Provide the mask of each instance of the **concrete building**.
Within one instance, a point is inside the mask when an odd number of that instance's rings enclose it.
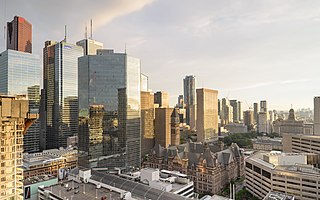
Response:
[[[171,128],[171,145],[173,145],[178,146],[180,143],[180,119],[179,115],[178,110],[177,108],[174,108],[171,115],[171,124],[170,122]]]
[[[234,123],[238,123],[243,120],[242,105],[243,104],[239,101],[235,100],[230,100],[230,106],[232,106],[233,110],[232,108],[233,114],[233,121]]]
[[[314,135],[320,135],[320,97],[318,96],[319,97],[314,97]]]
[[[154,103],[159,105],[160,108],[169,108],[169,94],[167,92],[161,91],[157,91],[159,92],[154,93]]]
[[[196,128],[196,120],[197,118],[196,113],[197,115],[196,106],[197,102],[196,95],[196,77],[193,75],[188,75],[190,76],[186,76],[183,80],[184,100],[185,105],[186,103],[186,122],[190,127],[191,130],[195,130]]]
[[[97,41],[92,39],[84,39],[82,40],[77,42],[76,45],[81,46],[83,49],[83,54],[84,56],[89,55],[95,55],[97,54],[97,50],[99,49],[103,49],[103,43]]]
[[[202,194],[207,193],[216,194],[221,192],[230,181],[242,176],[244,173],[244,158],[239,148],[236,144],[232,144],[229,148],[223,150],[223,146],[218,143],[198,143],[189,142],[178,146],[172,146],[168,148],[164,148],[160,145],[156,145],[151,151],[147,160],[143,163],[144,167],[155,168],[162,170],[163,169],[171,171],[177,171],[187,175],[190,180],[194,182],[194,189],[196,193]]]
[[[69,148],[65,149],[57,149],[45,150],[39,153],[23,153],[23,167],[22,165],[24,179],[31,178],[37,176],[43,176],[48,175],[58,177],[59,174],[59,179],[66,178],[62,176],[61,172],[65,172],[69,171],[74,168],[78,166],[78,151],[74,148]]]
[[[295,199],[294,196],[285,194],[285,193],[278,192],[274,192],[270,191],[264,198],[263,200],[293,200]]]
[[[246,110],[248,111],[244,111],[243,114],[243,121],[244,125],[246,125],[248,129],[248,131],[251,131],[254,127],[254,122],[255,124],[254,117],[254,112],[251,110]]]
[[[22,52],[31,53],[32,53],[32,24],[22,17],[18,16],[15,16],[12,22],[7,22],[7,49],[9,49]]]
[[[246,159],[245,176],[245,186],[248,191],[255,196],[262,199],[271,191],[284,193],[295,197],[295,199],[302,200],[310,200],[319,199],[319,190],[320,170],[312,166],[313,162],[309,163],[315,156],[315,154],[300,154],[288,153],[290,154],[278,153],[259,152]]]
[[[83,51],[82,47],[67,43],[65,40],[60,42],[46,41],[43,50],[43,75],[44,99],[45,103],[44,112],[44,116],[40,115],[40,119],[46,124],[45,131],[46,137],[46,149],[50,149],[62,147],[67,147],[67,138],[71,136],[76,136],[78,132],[78,57],[83,56]]]
[[[140,59],[132,57],[124,53],[116,53],[112,50],[102,49],[97,50],[97,55],[88,55],[79,58],[79,83],[78,87],[79,91],[79,106],[80,112],[84,111],[88,112],[90,105],[95,104],[103,105],[106,113],[104,119],[106,125],[104,129],[104,156],[103,165],[110,168],[117,167],[131,167],[129,166],[139,167],[141,163],[141,113],[140,109],[141,103],[141,82]]]
[[[258,113],[260,112],[259,109],[258,103],[254,103],[253,106],[253,115],[254,123],[257,123],[258,119]]]
[[[267,105],[267,101],[266,100],[262,100],[261,102],[260,100],[260,112],[264,112],[267,113],[268,112]]]
[[[18,51],[10,50],[6,50],[0,54],[0,93],[7,95],[26,95],[29,101],[30,113],[39,114],[40,94],[40,56],[29,53]],[[40,147],[40,139],[39,135],[40,129],[40,122],[37,120],[28,130],[24,137],[24,152],[35,152],[39,151]]]
[[[155,126],[154,121],[155,117],[154,100],[154,95],[152,92],[148,92],[142,91],[141,94],[141,155],[142,159],[146,154],[148,154],[150,150],[154,147],[155,139]]]
[[[156,108],[155,111],[155,144],[160,144],[161,146],[168,147],[171,143],[171,116],[173,112],[174,109],[172,108]]]
[[[199,142],[203,142],[210,139],[217,138],[218,134],[218,91],[209,89],[202,88],[202,89],[196,89],[197,95],[197,141]]]
[[[273,150],[282,151],[283,149],[282,138],[277,138],[263,137],[259,137],[256,139],[252,139],[253,149],[256,150],[272,151]]]
[[[224,128],[228,130],[229,133],[248,133],[248,129],[247,125],[240,123],[230,123],[224,126]]]
[[[288,133],[297,134],[304,134],[304,121],[296,120],[295,114],[293,109],[290,109],[288,119],[284,120],[276,120],[274,123],[274,132],[275,132],[281,135]]]
[[[269,120],[269,119],[268,115],[269,116],[267,112],[259,112],[258,117],[258,123],[257,128],[259,133],[271,133],[272,131],[272,125]]]
[[[90,168],[99,166],[99,160],[101,160],[103,155],[103,138],[104,121],[105,111],[103,105],[91,105],[90,108],[89,115],[80,116],[79,123],[78,143],[79,155],[79,165],[85,167]]]
[[[222,98],[221,103],[221,109],[220,114],[221,124],[222,126],[233,122],[233,108],[230,104],[230,101],[226,98]]]
[[[23,171],[21,167],[23,163],[22,161],[23,157],[22,155],[23,149],[23,136],[31,125],[37,116],[29,114],[28,102],[24,96],[16,97],[0,96],[0,118],[1,122],[0,147],[0,154],[1,158],[0,163],[0,181],[0,199],[22,199],[23,189]]]
[[[284,134],[283,137],[283,151],[285,152],[304,153],[302,152],[309,153],[315,153],[320,155],[320,136],[316,135],[293,134]]]

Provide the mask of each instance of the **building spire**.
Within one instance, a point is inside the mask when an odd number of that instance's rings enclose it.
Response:
[[[90,23],[91,32],[90,35],[90,39],[93,39],[93,29],[92,20],[91,18]]]
[[[65,24],[65,31],[64,42],[67,42],[67,26]]]
[[[87,24],[85,27],[85,39],[88,39],[87,30]]]

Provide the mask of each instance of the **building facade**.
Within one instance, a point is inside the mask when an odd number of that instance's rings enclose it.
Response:
[[[155,126],[154,121],[155,117],[154,100],[154,94],[151,92],[146,92],[142,91],[141,94],[141,156],[142,158],[151,151],[149,150],[154,147],[155,137]]]
[[[314,135],[320,135],[320,97],[318,96],[319,97],[314,97]]]
[[[43,50],[43,86],[45,91],[44,96],[45,103],[44,112],[45,115],[40,117],[46,124],[45,128],[46,138],[46,149],[50,149],[62,147],[66,147],[68,137],[77,135],[78,131],[78,57],[83,56],[83,51],[82,47],[67,43],[64,41],[58,42],[46,41]]]
[[[174,109],[172,108],[156,108],[155,111],[155,144],[159,144],[164,147],[169,147],[167,146],[171,145],[171,116],[173,112]]]
[[[167,92],[163,91],[159,91],[155,93],[154,94],[154,103],[159,105],[160,108],[168,108],[169,106],[169,94]]]
[[[316,135],[293,134],[284,134],[283,137],[283,148],[284,152],[304,153],[315,153],[320,155],[320,136]]]
[[[295,114],[293,109],[290,109],[288,119],[284,120],[276,120],[274,123],[274,127],[273,131],[281,135],[288,133],[297,134],[304,134],[304,121],[296,120]]]
[[[31,53],[32,53],[32,24],[22,17],[18,16],[15,16],[12,22],[7,22],[7,49],[24,52]]]
[[[28,101],[22,97],[11,97],[1,96],[0,99],[1,106],[0,107],[1,112],[0,113],[1,128],[0,141],[0,159],[1,157],[0,166],[0,199],[15,199],[22,200],[23,186],[23,171],[21,167],[23,163],[22,158],[23,160],[23,135],[32,123],[36,116],[29,115]]]
[[[196,112],[197,114],[196,107],[196,77],[192,75],[188,75],[190,76],[186,76],[183,81],[184,98],[184,102],[186,105],[186,122],[189,126],[190,124],[190,129],[193,130],[196,128]]]
[[[199,142],[203,142],[206,140],[216,138],[218,135],[218,91],[209,89],[201,88],[203,89],[197,89],[197,141]]]
[[[132,166],[139,167],[141,164],[141,134],[140,121],[141,115],[140,111],[141,101],[140,97],[141,91],[141,84],[140,59],[128,56],[126,53],[116,53],[112,50],[104,50],[97,50],[97,55],[92,55],[84,56],[79,58],[79,106],[80,112],[88,112],[90,105],[95,104],[103,105],[106,113],[104,119],[106,125],[104,129],[104,159],[100,161],[103,166],[116,167],[128,167]]]
[[[97,54],[97,50],[99,49],[103,49],[103,43],[97,41],[92,39],[84,39],[82,40],[77,42],[76,45],[81,46],[83,49],[83,55],[95,55]]]

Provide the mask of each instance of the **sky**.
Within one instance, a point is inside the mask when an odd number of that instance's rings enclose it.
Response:
[[[178,95],[183,93],[183,78],[187,75],[195,75],[197,79],[197,86],[219,90],[219,98],[225,97],[242,101],[245,107],[261,100],[267,100],[269,109],[276,109],[287,110],[291,108],[313,108],[313,96],[320,96],[320,0],[266,0],[262,1],[252,0],[105,0],[57,0],[53,1],[35,0],[0,0],[0,23],[3,28],[6,21],[11,21],[15,15],[22,16],[33,24],[33,52],[42,56],[42,49],[46,40],[61,41],[64,37],[64,25],[67,25],[67,41],[73,43],[84,38],[86,25],[93,19],[93,39],[103,42],[105,48],[113,49],[117,52],[124,52],[125,46],[128,54],[141,59],[142,72],[149,76],[149,88],[155,92],[160,90],[167,91],[170,96],[170,104],[175,105]],[[0,51],[5,50],[4,33],[2,27],[0,40]]]

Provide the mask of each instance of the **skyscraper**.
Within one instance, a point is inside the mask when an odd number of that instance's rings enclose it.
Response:
[[[76,45],[81,46],[83,49],[83,55],[95,55],[97,54],[97,50],[99,49],[103,49],[103,43],[97,41],[92,39],[84,39],[82,40],[77,42]]]
[[[7,49],[9,49],[23,52],[32,53],[32,25],[26,20],[23,17],[15,16],[12,22],[7,22]]]
[[[1,132],[0,136],[1,146],[1,155],[0,166],[1,171],[0,178],[1,178],[0,185],[0,199],[24,199],[21,195],[23,192],[23,181],[22,183],[23,175],[22,163],[23,139],[23,135],[31,124],[34,119],[28,112],[28,102],[25,98],[21,97],[14,97],[0,96],[0,110],[1,110],[0,114]]]
[[[258,103],[254,103],[253,106],[254,111],[253,109],[254,122],[257,123],[258,118],[259,108]]]
[[[169,106],[169,94],[167,92],[163,91],[157,91],[154,95],[154,102],[155,104],[159,104],[159,107],[166,108],[170,107]]]
[[[183,81],[184,95],[184,102],[186,105],[186,120],[188,125],[190,125],[190,129],[193,130],[196,128],[196,85],[196,80],[195,76],[191,75],[187,76],[186,76]]]
[[[79,63],[78,67],[79,71],[79,106],[80,112],[85,112],[89,109],[90,105],[97,104],[103,105],[106,113],[104,119],[106,125],[104,129],[104,159],[99,160],[104,167],[140,167],[141,157],[141,139],[140,116],[141,118],[140,108],[141,98],[140,100],[141,84],[140,59],[128,56],[126,53],[116,53],[112,50],[98,50],[96,55],[88,55],[79,58]],[[121,163],[116,161],[121,159]]]
[[[141,73],[141,91],[146,91],[146,93],[149,89],[149,79],[147,75]]]
[[[46,41],[43,50],[43,81],[45,105],[45,116],[40,115],[41,119],[45,121],[46,125],[45,129],[46,135],[46,148],[49,149],[63,147],[67,147],[67,139],[68,137],[77,135],[78,131],[78,57],[83,56],[83,51],[82,47],[67,43],[64,41],[58,42]]]
[[[209,89],[201,88],[203,89],[198,89],[196,90],[197,94],[197,140],[198,142],[202,142],[206,140],[213,139],[217,138],[218,134],[218,91]]]
[[[178,108],[174,108],[172,113],[171,116],[171,145],[175,145],[176,146],[180,145],[180,119],[178,111]]]
[[[40,68],[40,59],[38,55],[12,50],[6,50],[0,54],[0,93],[8,95],[26,95],[29,100],[30,113],[39,114],[39,108]],[[36,121],[28,130],[24,137],[24,152],[36,152],[40,150],[40,141],[39,132],[40,130],[39,121]]]
[[[253,111],[251,110],[247,110],[243,112],[243,120],[245,125],[247,126],[248,130],[249,131],[253,129],[254,122],[253,118],[254,114],[253,116]]]
[[[154,110],[154,95],[152,92],[148,92],[142,91],[141,94],[141,156],[143,157],[150,152],[150,151],[154,146],[154,119],[155,115]]]
[[[230,105],[234,108],[232,109],[233,111],[233,122],[238,122],[240,121],[240,117],[239,108],[238,101],[236,100],[230,100]]]
[[[319,97],[314,97],[314,135],[320,135],[320,97],[318,96]]]
[[[173,110],[173,108],[156,108],[155,111],[155,143],[160,145],[166,148],[171,144],[171,117]]]
[[[260,112],[268,112],[267,107],[267,101],[266,100],[262,100],[261,102],[260,100]]]

